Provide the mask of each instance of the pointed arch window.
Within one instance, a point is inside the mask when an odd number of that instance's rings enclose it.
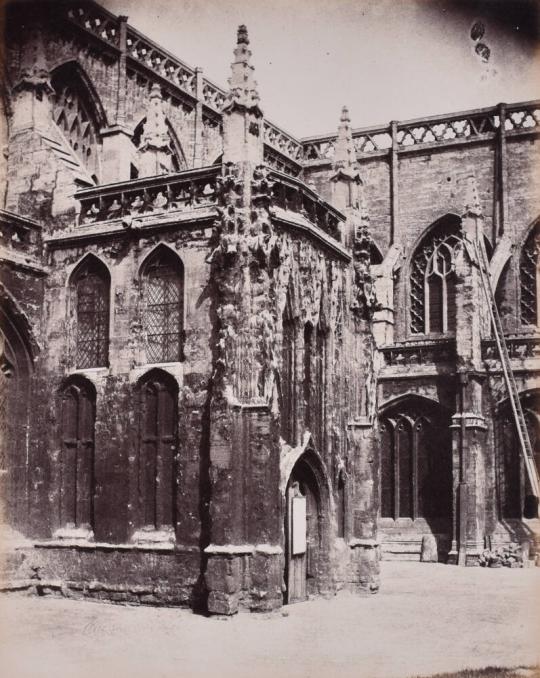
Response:
[[[166,247],[159,247],[150,257],[143,269],[144,320],[146,341],[146,360],[150,363],[173,362],[183,360],[184,322],[184,267],[179,257]]]
[[[413,257],[411,264],[410,294],[411,330],[414,333],[440,333],[455,332],[456,318],[455,273],[455,257],[461,246],[460,221],[458,217],[449,215],[439,221],[426,237],[420,243]]]
[[[96,398],[93,386],[87,380],[77,379],[67,384],[61,394],[61,433],[62,449],[61,472],[61,521],[64,526],[91,529],[93,525],[94,463],[94,439]]]
[[[104,367],[108,365],[109,335],[109,322],[110,276],[106,266],[95,257],[87,257],[74,273],[71,283],[75,293],[76,321],[76,363],[78,368]]]
[[[520,305],[521,317],[521,322],[526,325],[539,326],[540,270],[540,260],[539,256],[540,248],[540,222],[537,222],[528,237],[522,250],[520,260],[520,293],[521,301]]]
[[[449,518],[451,514],[452,496],[452,477],[450,423],[444,415],[435,408],[426,405],[426,412],[405,405],[382,417],[381,426],[381,482],[380,514],[382,518]]]
[[[139,483],[140,521],[142,527],[158,530],[175,527],[176,501],[178,426],[178,414],[177,410],[178,390],[176,383],[170,376],[156,372],[147,376],[140,384],[140,406]]]

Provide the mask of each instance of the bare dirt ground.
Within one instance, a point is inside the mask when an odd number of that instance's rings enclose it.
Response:
[[[383,586],[378,594],[365,597],[342,594],[329,600],[320,599],[294,605],[272,615],[241,614],[226,620],[193,615],[189,610],[125,606],[54,598],[40,598],[11,594],[0,599],[1,632],[0,673],[7,678],[196,678],[203,676],[215,678],[319,678],[402,678],[491,666],[517,667],[540,664],[540,568],[510,569],[461,568],[436,564],[384,562],[382,576]]]

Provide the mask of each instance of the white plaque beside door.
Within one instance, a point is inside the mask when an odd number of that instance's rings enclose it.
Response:
[[[292,497],[292,555],[297,555],[304,554],[307,548],[306,541],[307,526],[306,515],[306,497]]]

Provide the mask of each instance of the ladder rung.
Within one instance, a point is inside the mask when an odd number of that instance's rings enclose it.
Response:
[[[525,463],[528,478],[534,494],[538,497],[540,493],[540,482],[527,427],[516,384],[504,335],[504,329],[499,314],[491,282],[487,258],[482,240],[477,238],[473,243],[481,279],[487,301],[501,363],[520,443],[520,447]]]

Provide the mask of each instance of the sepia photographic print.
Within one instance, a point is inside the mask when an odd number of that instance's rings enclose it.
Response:
[[[540,0],[2,0],[0,15],[0,674],[14,678],[540,678],[540,518]]]

